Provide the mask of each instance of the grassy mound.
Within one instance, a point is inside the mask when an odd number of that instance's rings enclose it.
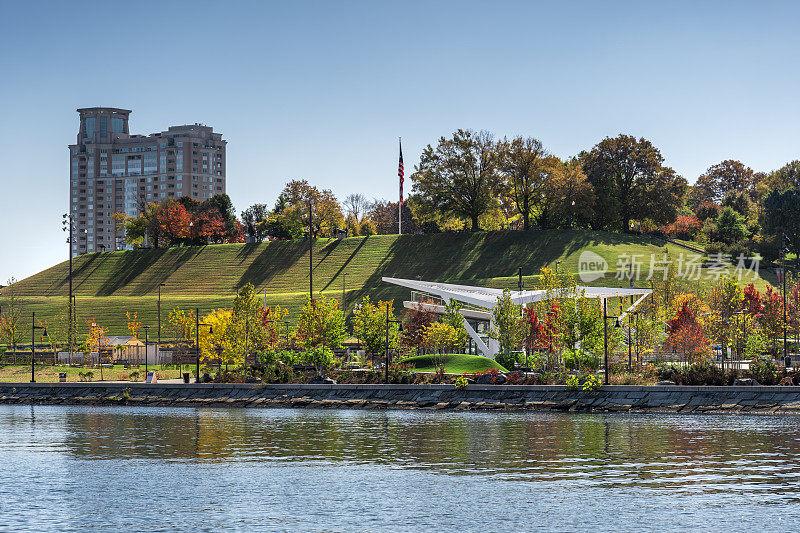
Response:
[[[525,287],[534,287],[541,268],[560,261],[563,269],[577,273],[580,254],[587,250],[598,254],[606,260],[611,270],[606,276],[593,281],[592,285],[625,286],[628,282],[616,279],[614,268],[621,256],[639,255],[648,264],[650,255],[664,253],[663,241],[642,236],[580,230],[531,230],[413,235],[387,235],[342,239],[315,239],[313,248],[314,291],[338,299],[342,297],[343,277],[346,272],[346,304],[349,309],[366,294],[374,300],[393,300],[398,311],[409,294],[408,290],[381,282],[382,276],[427,280],[514,289],[517,285],[516,268],[523,267]],[[126,311],[137,314],[139,320],[155,329],[158,287],[162,282],[162,336],[168,338],[172,334],[164,324],[167,313],[174,308],[200,308],[202,314],[214,308],[230,306],[235,292],[246,283],[253,283],[268,305],[279,304],[290,311],[290,320],[294,320],[308,293],[309,263],[309,245],[307,239],[253,244],[235,244],[86,254],[75,258],[73,268],[79,332],[86,333],[86,320],[99,322],[111,336],[126,334]],[[29,332],[31,312],[35,311],[37,320],[50,320],[67,313],[68,265],[65,261],[17,283],[15,289],[23,307],[23,329]],[[674,257],[687,251],[670,244],[666,247]],[[3,290],[0,305],[6,311],[8,290]]]
[[[440,355],[424,355],[412,357],[404,360],[402,363],[413,364],[416,372],[434,372],[438,366],[443,364],[446,373],[457,374],[479,372],[487,370],[494,369],[505,372],[506,370],[494,360],[486,357],[464,354],[444,354]]]

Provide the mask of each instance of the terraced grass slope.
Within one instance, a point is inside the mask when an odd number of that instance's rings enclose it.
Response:
[[[98,253],[81,256],[73,260],[73,283],[80,323],[94,317],[113,334],[125,334],[125,311],[136,312],[144,323],[156,326],[157,290],[162,282],[162,328],[165,314],[174,307],[210,309],[229,305],[236,291],[247,283],[253,283],[264,296],[267,304],[280,304],[294,312],[302,305],[309,291],[309,263],[313,266],[314,291],[341,298],[344,273],[346,277],[347,308],[367,293],[374,299],[394,298],[398,307],[408,291],[381,282],[381,276],[400,277],[513,288],[517,285],[516,268],[523,267],[526,287],[533,287],[540,268],[561,261],[561,267],[576,273],[580,252],[590,250],[601,255],[612,268],[621,254],[641,254],[644,258],[664,252],[663,243],[646,237],[587,231],[532,230],[527,232],[511,231],[447,234],[359,237],[341,240],[315,239],[310,263],[308,240],[280,241],[254,245],[240,244]],[[14,289],[24,305],[26,316],[35,311],[39,319],[67,313],[68,265],[66,261],[16,283]],[[592,283],[598,285],[620,285],[612,273]],[[667,248],[675,257],[684,250],[670,244]],[[7,302],[7,288],[0,301],[4,307]]]

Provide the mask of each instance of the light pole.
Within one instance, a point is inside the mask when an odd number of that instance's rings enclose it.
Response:
[[[143,328],[145,331],[145,353],[144,357],[145,365],[145,378],[146,378],[148,370],[148,363],[147,359],[148,355],[148,331],[150,327],[149,325],[144,325]]]
[[[518,291],[521,292],[524,286],[522,275],[522,267],[518,267]]]
[[[786,235],[783,231],[782,234],[781,265],[783,302],[783,352],[784,366],[787,367],[791,365],[786,364],[787,356],[787,317],[786,294],[786,254],[787,250],[786,245]]]
[[[312,200],[308,199],[309,221],[309,292],[309,296],[312,304],[314,300],[313,291],[313,241],[314,237],[313,226],[313,219]]]
[[[69,281],[68,304],[68,333],[69,355],[68,365],[71,365],[71,360],[74,352],[73,329],[74,308],[73,305],[74,301],[73,296],[73,267],[72,263],[73,255],[73,238],[75,231],[74,220],[71,213],[64,213],[62,216],[62,231],[68,232],[69,236],[66,240],[69,246]]]
[[[35,311],[32,314],[32,333],[31,358],[32,356],[31,365],[31,378],[30,382],[35,384],[35,372],[34,368],[35,360],[35,332],[38,328],[43,330],[43,336],[48,336],[46,327],[41,326],[37,326],[35,322]]]
[[[391,304],[387,302],[386,309],[386,342],[385,365],[385,383],[389,384],[389,365],[390,361],[389,348],[389,343],[390,323],[397,323],[399,326],[399,331],[403,331],[402,325],[402,321],[390,319],[390,310]]]
[[[209,334],[213,334],[213,328],[211,325],[199,322],[199,308],[196,308],[196,383],[200,383],[200,355],[199,334],[199,330],[200,326],[207,326],[209,329]]]
[[[572,229],[574,225],[574,212],[575,202],[573,199],[571,202],[571,210],[570,225],[570,229]]]
[[[158,290],[157,318],[158,324],[157,339],[156,360],[156,364],[158,361],[158,356],[160,352],[161,334],[161,289],[166,285],[163,283],[159,283]],[[162,368],[163,371],[163,365]]]
[[[615,328],[621,327],[619,321],[619,317],[609,317],[607,314],[607,299],[603,297],[603,308],[604,330],[604,384],[608,384],[609,371],[608,358],[608,339],[607,322],[609,318],[616,320],[615,324]]]
[[[99,368],[100,366],[101,380],[99,381],[103,381],[103,369],[101,357],[100,342],[99,335],[97,341],[98,362]],[[98,324],[95,322],[91,322],[92,340],[96,335],[96,329],[98,328]]]

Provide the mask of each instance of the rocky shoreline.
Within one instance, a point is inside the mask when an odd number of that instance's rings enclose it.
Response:
[[[50,384],[0,383],[0,404],[71,405],[89,405],[106,406],[125,405],[189,407],[276,408],[396,409],[610,412],[733,413],[800,414],[800,387],[784,386],[732,386],[728,387],[652,386],[606,386],[596,391],[575,390],[562,386],[471,385],[462,390],[450,385],[343,385],[321,384],[164,384],[122,383],[56,383]]]

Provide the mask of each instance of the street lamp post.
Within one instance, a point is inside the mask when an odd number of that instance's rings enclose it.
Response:
[[[603,308],[604,330],[604,384],[608,384],[609,373],[608,354],[608,337],[607,322],[609,318],[616,320],[615,324],[615,328],[621,327],[619,320],[619,317],[609,317],[607,314],[607,299],[603,297]]]
[[[73,266],[72,262],[73,256],[73,237],[75,232],[74,221],[73,217],[71,213],[64,213],[62,216],[62,231],[70,233],[67,239],[69,254],[69,281],[68,304],[68,333],[69,355],[68,364],[71,365],[71,360],[74,352],[73,329],[74,308],[73,285]]]
[[[161,289],[166,285],[163,283],[159,283],[158,290],[157,318],[158,326],[157,337],[156,362],[158,362],[158,356],[160,352],[161,334]],[[163,371],[163,365],[162,368]]]
[[[570,229],[572,229],[574,225],[574,214],[575,202],[573,199],[571,202],[571,210],[570,225]]]
[[[35,384],[35,366],[34,368],[35,360],[35,332],[38,328],[43,330],[43,336],[48,336],[46,327],[41,326],[37,326],[35,320],[35,311],[32,314],[32,330],[31,361],[31,378],[30,382]]]
[[[150,327],[149,325],[144,325],[143,328],[145,331],[145,353],[144,357],[145,365],[145,378],[146,378],[148,370],[148,359],[147,361],[148,353],[148,331]]]
[[[199,322],[199,308],[196,308],[196,383],[200,383],[200,357],[199,334],[199,330],[200,326],[207,326],[209,329],[209,334],[213,334],[213,328],[211,325]]]
[[[783,353],[784,365],[787,366],[786,361],[788,352],[787,351],[787,316],[786,293],[786,254],[787,250],[786,245],[786,234],[782,232],[781,267],[783,301]]]
[[[309,224],[309,296],[313,304],[314,299],[313,292],[313,237],[314,239],[313,230],[313,221],[312,200],[308,200]]]
[[[387,302],[386,307],[386,342],[385,365],[385,383],[389,384],[389,368],[390,358],[389,347],[389,343],[390,323],[397,323],[399,326],[399,331],[403,331],[402,326],[402,321],[390,319],[390,310],[391,304]]]

